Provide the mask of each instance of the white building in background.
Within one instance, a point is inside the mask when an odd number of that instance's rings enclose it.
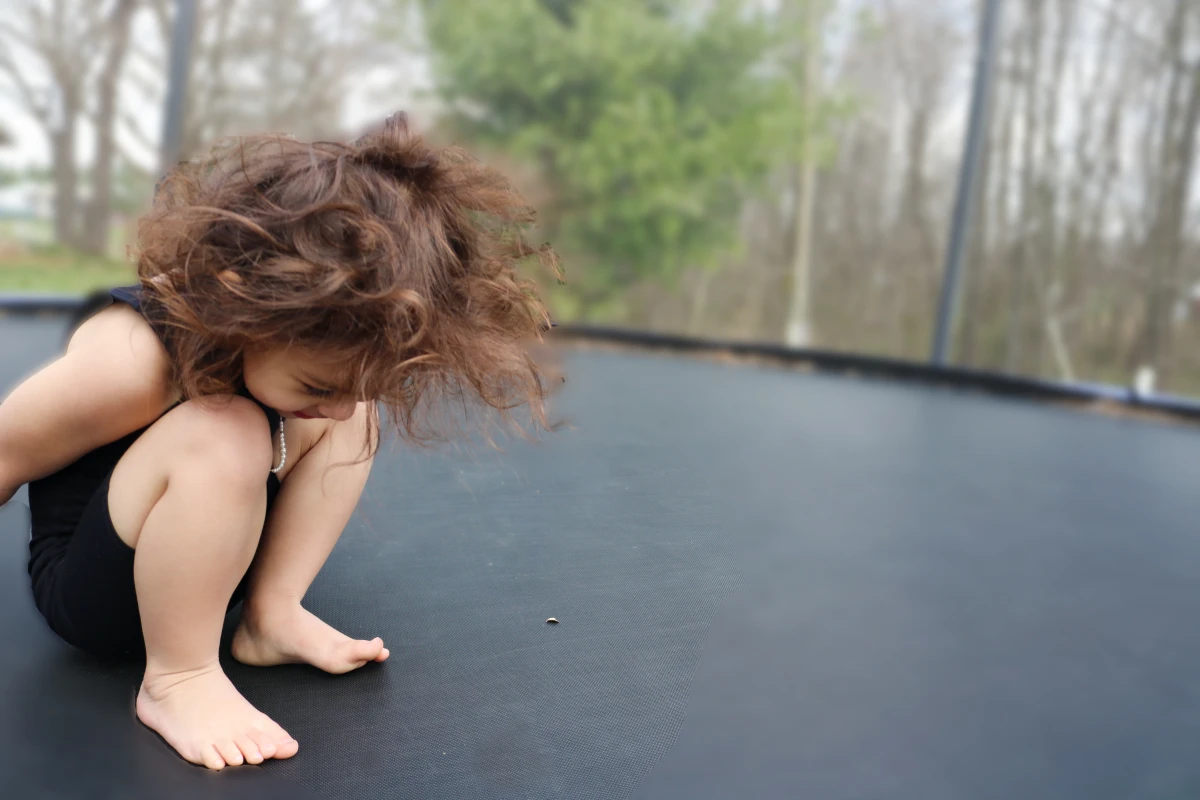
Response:
[[[53,189],[50,184],[24,181],[11,185],[0,187],[0,253],[14,246],[20,249],[29,245],[50,244],[53,239]]]
[[[53,187],[50,183],[22,181],[17,183],[0,187],[0,219],[44,221],[53,218]]]

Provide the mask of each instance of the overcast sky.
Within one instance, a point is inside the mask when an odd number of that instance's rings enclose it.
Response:
[[[343,129],[354,130],[400,108],[412,108],[410,88],[428,86],[428,64],[417,54],[401,52],[398,57],[349,82],[352,89],[346,99]],[[935,127],[929,155],[931,162],[956,162],[960,156],[974,64],[976,0],[936,0],[938,7],[947,11],[966,42],[951,79],[953,98]],[[50,163],[47,142],[41,127],[0,88],[0,117],[17,140],[13,146],[0,149],[0,166],[15,168]],[[122,107],[134,109],[145,133],[155,142],[161,137],[163,101],[161,94],[151,98],[139,97],[130,85],[124,85]],[[841,0],[838,5],[840,19],[829,27],[827,43],[835,52],[843,45],[857,11],[864,7],[877,6],[882,0]],[[134,40],[156,48],[163,47],[148,11],[141,11],[135,19]],[[153,170],[157,167],[157,153],[126,137],[122,151],[136,158],[143,167]],[[91,131],[84,125],[80,135],[79,156],[85,162],[90,159]],[[1062,119],[1062,133],[1069,136],[1070,120]],[[328,5],[329,0],[300,0],[307,4]],[[29,80],[37,82],[40,76],[30,73]],[[891,124],[886,118],[879,118],[880,125]]]
[[[350,131],[363,126],[411,102],[411,90],[428,84],[428,65],[418,56],[403,54],[400,58],[387,65],[381,65],[349,82],[352,88],[346,98],[343,122]],[[12,95],[4,78],[0,74],[0,119],[16,141],[10,147],[0,147],[0,166],[10,168],[50,164],[49,146],[43,129]],[[122,85],[122,108],[132,109],[144,132],[156,142],[161,138],[163,103],[163,95],[148,99],[141,96],[129,85]],[[165,46],[158,35],[156,26],[148,10],[141,10],[134,17],[133,39],[158,52]],[[157,163],[157,153],[144,147],[129,137],[124,137],[122,151],[137,159],[143,167],[154,168]],[[21,63],[29,82],[35,86],[46,86],[46,78],[40,64],[27,57]],[[86,162],[92,156],[91,130],[85,123],[81,126],[79,157]],[[307,5],[328,5],[328,0],[300,0]]]

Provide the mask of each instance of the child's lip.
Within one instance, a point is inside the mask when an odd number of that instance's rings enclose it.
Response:
[[[315,419],[316,417],[303,413],[305,412],[297,411],[292,413],[297,417],[303,419]]]

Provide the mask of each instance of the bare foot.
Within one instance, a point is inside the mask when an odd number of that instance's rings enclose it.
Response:
[[[265,613],[245,613],[232,641],[232,655],[240,662],[255,666],[267,666],[289,663],[306,663],[328,672],[338,674],[351,671],[373,661],[382,663],[390,654],[381,639],[355,640],[334,629],[297,603]]]
[[[235,688],[217,664],[185,673],[153,674],[147,669],[136,703],[137,715],[143,723],[161,735],[185,760],[217,770],[246,763],[259,765],[265,758],[289,758],[297,753],[298,745],[278,724],[252,706]]]

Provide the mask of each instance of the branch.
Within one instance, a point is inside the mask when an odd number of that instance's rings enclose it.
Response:
[[[95,56],[100,42],[106,42],[110,37],[103,35],[104,29],[108,27],[112,20],[109,14],[105,13],[100,3],[92,1],[83,5],[91,13],[82,20],[83,26],[71,44],[79,47],[88,46],[87,56]],[[117,13],[114,8],[112,14]]]
[[[148,5],[154,16],[159,32],[160,37],[163,42],[169,42],[171,38],[171,14],[169,5],[166,0],[148,0]]]
[[[27,31],[21,30],[6,20],[0,20],[0,32],[5,33],[10,37],[19,41],[29,47],[33,47],[36,37],[32,35]]]
[[[128,64],[123,77],[127,85],[131,86],[140,96],[142,100],[156,102],[163,92],[162,75],[157,71],[150,75],[146,74],[134,64]]]
[[[1149,63],[1156,65],[1172,67],[1179,66],[1189,66],[1183,59],[1176,60],[1163,53],[1162,43],[1154,40],[1147,34],[1137,29],[1134,24],[1113,10],[1111,4],[1103,4],[1097,0],[1080,0],[1082,2],[1125,33],[1133,40],[1140,44]]]
[[[49,108],[44,104],[38,102],[32,88],[12,59],[11,51],[4,49],[0,49],[0,69],[7,73],[16,87],[27,110],[31,113],[44,125],[48,125],[50,118]]]
[[[123,124],[123,130],[129,133],[131,138],[135,140],[138,145],[144,147],[149,150],[156,151],[158,148],[158,144],[151,135],[146,133],[138,124],[136,115],[128,111],[124,111],[120,116],[120,120]]]
[[[149,181],[156,181],[160,176],[152,169],[145,168],[139,164],[137,160],[129,153],[127,149],[118,142],[116,145],[117,150],[125,166],[133,171],[140,177]]]
[[[163,61],[162,54],[155,54],[140,41],[132,41],[129,45],[129,54],[131,61],[140,60],[144,61],[158,71],[163,71]]]
[[[47,21],[44,11],[35,0],[28,0],[25,4],[31,22],[35,29],[40,33],[44,33],[46,28]]]

